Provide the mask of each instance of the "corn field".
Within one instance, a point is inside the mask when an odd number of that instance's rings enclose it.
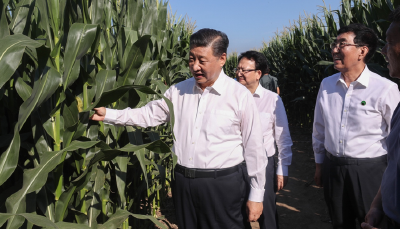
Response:
[[[165,228],[155,216],[168,190],[172,167],[176,160],[170,149],[172,142],[173,113],[170,123],[154,128],[122,127],[107,125],[89,120],[93,107],[104,106],[119,109],[130,107],[139,107],[154,99],[159,99],[169,86],[187,78],[189,74],[188,64],[189,40],[193,25],[167,14],[167,2],[155,0],[1,0],[0,5],[0,134],[0,228],[11,228],[146,228],[155,225]]]
[[[342,0],[338,10],[330,10],[326,6],[322,7],[322,16],[312,15],[308,15],[301,17],[295,22],[280,33],[275,35],[269,42],[265,43],[259,51],[264,53],[269,63],[272,75],[277,77],[282,97],[290,123],[301,126],[308,127],[312,126],[315,102],[322,79],[337,72],[333,67],[333,63],[329,44],[333,42],[337,35],[337,32],[340,27],[353,23],[362,23],[373,29],[380,39],[380,46],[372,60],[368,64],[368,68],[373,71],[398,83],[398,81],[389,77],[388,72],[387,65],[383,57],[380,53],[381,48],[385,45],[386,31],[390,24],[387,19],[390,12],[395,8],[400,5],[400,0]],[[230,55],[230,59],[238,58]],[[226,72],[232,71],[227,69]]]

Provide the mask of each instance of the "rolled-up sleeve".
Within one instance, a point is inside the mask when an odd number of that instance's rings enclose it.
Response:
[[[244,149],[244,157],[246,162],[248,174],[250,178],[250,189],[249,200],[256,202],[262,202],[264,197],[265,175],[265,169],[268,162],[266,153],[265,153],[263,145],[262,132],[259,116],[258,110],[254,101],[250,93],[247,94],[244,100],[244,108],[242,111],[242,123],[241,127],[242,137]]]

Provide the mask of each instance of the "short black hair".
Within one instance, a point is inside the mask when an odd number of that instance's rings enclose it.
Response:
[[[269,70],[269,69],[266,57],[261,53],[256,51],[250,50],[251,51],[242,52],[238,58],[238,61],[239,63],[241,59],[244,58],[255,61],[255,69],[257,70],[261,70],[262,74],[262,75],[267,74],[268,74]]]
[[[390,22],[400,22],[400,6],[398,7],[393,11],[389,14],[389,18],[388,18]]]
[[[347,26],[345,26],[339,29],[338,34],[338,35],[349,32],[353,32],[355,34],[354,43],[356,44],[368,46],[369,50],[364,60],[366,64],[369,60],[371,60],[376,51],[378,44],[378,38],[375,32],[370,28],[369,28],[363,24],[358,23],[354,23]]]
[[[229,40],[226,34],[220,31],[212,29],[206,28],[204,28],[192,34],[190,38],[190,49],[197,47],[206,47],[211,46],[213,51],[213,55],[217,57],[220,57],[223,53],[227,53],[227,49],[229,45]]]

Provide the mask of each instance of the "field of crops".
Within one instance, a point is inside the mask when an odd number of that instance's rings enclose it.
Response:
[[[170,123],[155,128],[121,127],[89,121],[92,108],[106,105],[113,108],[140,107],[152,100],[160,98],[169,86],[190,77],[188,66],[189,38],[194,25],[167,13],[167,3],[156,0],[2,0],[0,4],[0,163],[0,228],[35,228],[39,227],[56,228],[148,228],[155,224],[165,228],[155,216],[168,192],[172,166],[177,162],[170,149],[173,138],[171,130],[174,124],[173,115]],[[375,30],[381,40],[381,48],[385,42],[385,32],[389,24],[386,17],[392,9],[400,4],[400,0],[373,0],[364,2],[360,0],[343,0],[340,10],[323,9],[323,18],[312,15],[300,19],[267,43],[261,49],[271,65],[272,75],[277,76],[290,123],[309,127],[312,123],[315,100],[321,79],[334,73],[329,45],[335,38],[338,26],[359,22],[366,24]],[[386,77],[388,73],[382,56],[379,52],[368,65],[370,69]],[[226,73],[232,76],[237,63],[237,54],[230,55],[224,68]]]
[[[380,39],[380,46],[377,53],[368,65],[369,69],[385,77],[389,78],[385,60],[380,53],[381,48],[384,46],[386,37],[385,33],[390,23],[387,20],[389,13],[396,7],[400,5],[400,0],[342,0],[340,9],[330,9],[326,7],[322,8],[323,13],[318,15],[308,15],[302,17],[284,30],[279,33],[259,50],[267,57],[271,70],[271,75],[276,76],[278,79],[282,99],[285,105],[289,121],[292,124],[308,127],[312,126],[315,102],[319,88],[320,83],[322,79],[337,72],[333,67],[331,52],[329,45],[335,38],[340,27],[352,23],[362,23],[373,29]],[[232,63],[237,62],[237,55],[230,55],[227,63]],[[231,65],[227,65],[225,70],[231,77],[235,77],[231,69]],[[396,79],[391,78],[394,82],[399,83]]]
[[[25,0],[0,1],[0,144],[0,228],[33,228],[37,227],[60,228],[145,228],[154,224],[166,228],[154,217],[168,191],[171,169],[175,159],[171,154],[173,115],[171,123],[156,128],[116,127],[88,120],[93,107],[108,105],[113,108],[139,107],[151,100],[160,98],[169,86],[189,76],[188,63],[189,38],[194,26],[167,13],[167,3],[162,1],[134,0],[45,0],[41,1]]]

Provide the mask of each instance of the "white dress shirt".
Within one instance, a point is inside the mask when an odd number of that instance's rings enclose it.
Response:
[[[291,146],[293,145],[288,126],[288,121],[283,103],[279,95],[271,91],[264,88],[259,84],[253,96],[260,114],[260,119],[262,127],[264,148],[267,155],[269,158],[275,154],[275,147],[274,142],[276,142],[279,151],[276,175],[288,176],[288,166],[291,164],[292,156]]]
[[[265,179],[265,170],[267,158],[265,153],[262,149],[262,133],[258,111],[251,94],[245,87],[227,76],[222,71],[213,85],[202,90],[198,87],[194,78],[189,79],[172,86],[165,92],[165,96],[173,103],[175,119],[174,132],[176,138],[173,149],[178,158],[178,164],[190,168],[201,168],[206,169],[231,167],[239,164],[244,160],[246,161],[248,173],[251,179],[251,188],[249,200],[257,202],[263,202]],[[119,125],[132,125],[144,127],[156,126],[169,121],[169,109],[163,99],[150,102],[142,108],[119,110],[107,109],[106,116],[104,122]]]
[[[390,120],[395,109],[400,100],[400,94],[397,85],[391,81],[372,72],[366,66],[364,70],[357,80],[351,83],[348,88],[340,72],[324,79],[321,83],[316,103],[312,138],[316,163],[322,163],[324,159],[325,150],[337,157],[366,158],[373,158],[387,154],[386,138],[390,130]]]

